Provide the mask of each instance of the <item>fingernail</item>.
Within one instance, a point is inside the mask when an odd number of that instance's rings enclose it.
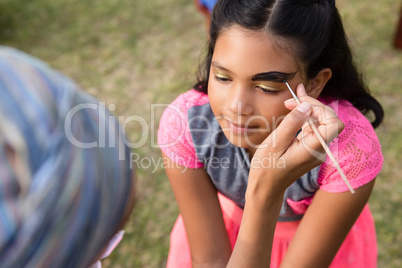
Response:
[[[308,102],[304,102],[300,104],[297,108],[297,110],[298,110],[303,113],[307,113],[311,108],[311,104]]]
[[[284,103],[291,103],[296,101],[293,99],[288,99],[284,101],[286,102]]]

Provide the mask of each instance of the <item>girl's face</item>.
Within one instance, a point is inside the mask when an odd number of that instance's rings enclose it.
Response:
[[[280,123],[289,110],[284,105],[284,101],[292,97],[285,84],[281,82],[282,78],[287,80],[291,87],[295,89],[297,85],[303,82],[301,72],[295,59],[286,50],[273,45],[272,37],[262,32],[252,31],[236,26],[232,26],[221,33],[216,42],[211,64],[208,91],[211,107],[225,135],[233,145],[246,148],[252,156],[256,149],[264,140]]]

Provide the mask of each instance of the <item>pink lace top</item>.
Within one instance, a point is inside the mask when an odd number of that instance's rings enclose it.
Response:
[[[382,166],[383,160],[380,143],[374,130],[370,123],[360,111],[347,101],[342,100],[323,103],[332,108],[345,125],[345,128],[339,136],[329,146],[340,165],[353,188],[358,188],[374,179],[380,171]],[[178,164],[190,168],[199,168],[204,166],[198,159],[192,141],[187,118],[187,110],[194,106],[203,105],[209,102],[208,96],[193,89],[181,95],[167,108],[162,116],[158,134],[158,142],[161,149],[168,157]],[[320,189],[330,192],[342,192],[349,190],[328,157],[326,161],[321,165],[318,178]],[[302,212],[311,200],[305,200],[297,201],[287,200],[294,210]]]
[[[209,102],[208,96],[193,89],[183,94],[179,95],[177,99],[170,104],[164,112],[160,121],[158,136],[158,144],[162,151],[172,160],[178,164],[190,168],[199,168],[203,167],[203,163],[200,162],[197,157],[192,140],[187,118],[187,112],[191,107],[205,104]]]
[[[339,101],[333,101],[329,103],[322,102],[333,109],[341,121],[345,124],[345,128],[341,133],[329,146],[332,152],[337,159],[340,166],[351,184],[353,188],[358,188],[374,179],[381,170],[383,162],[383,157],[380,144],[377,136],[371,124],[360,111],[347,101],[343,100]],[[321,166],[318,180],[321,189],[330,192],[343,192],[348,190],[336,169],[332,164],[328,156],[326,160]]]

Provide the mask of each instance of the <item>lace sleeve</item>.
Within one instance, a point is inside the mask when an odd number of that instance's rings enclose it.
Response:
[[[334,109],[338,116],[345,124],[345,128],[339,136],[329,146],[339,164],[353,188],[358,188],[369,182],[375,178],[382,168],[383,158],[379,141],[375,132],[369,121],[353,105],[346,101],[336,101],[326,105]],[[343,192],[349,190],[328,157],[321,166],[318,179],[321,189],[330,192]]]
[[[167,155],[172,161],[182,166],[190,168],[200,168],[204,166],[198,159],[194,148],[188,124],[187,115],[187,110],[195,105],[201,105],[208,101],[207,96],[194,90],[190,90],[180,96],[166,108],[161,118],[158,133],[158,144],[163,153]]]

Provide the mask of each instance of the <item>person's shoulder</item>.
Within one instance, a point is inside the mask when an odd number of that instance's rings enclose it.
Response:
[[[338,117],[345,125],[345,130],[353,126],[357,125],[361,128],[365,128],[365,133],[371,133],[376,136],[374,129],[371,124],[369,120],[362,113],[362,112],[357,109],[353,104],[346,100],[337,100],[333,99],[331,100],[323,100],[322,102],[329,107],[333,109],[335,113]],[[358,131],[353,134],[357,135],[364,134]]]
[[[198,159],[196,155],[189,127],[187,114],[189,109],[196,106],[201,106],[209,102],[207,94],[199,92],[193,89],[178,96],[171,104],[167,106],[160,120],[158,135],[158,144],[161,149],[170,159],[179,164],[191,168],[197,168],[202,167],[202,163]]]
[[[345,100],[335,100],[337,101],[332,101],[326,105],[330,107],[334,110],[338,117],[344,124],[345,126],[343,130],[335,140],[332,144],[335,143],[339,146],[342,147],[352,144],[355,146],[351,147],[355,150],[362,150],[368,153],[370,152],[372,153],[381,154],[381,149],[380,144],[376,133],[370,121],[354,106],[349,102]]]
[[[174,106],[178,108],[182,111],[186,111],[192,107],[196,106],[200,106],[205,104],[209,102],[209,99],[207,94],[198,91],[194,89],[192,89],[188,91],[179,95],[170,105],[170,106]]]
[[[171,103],[165,106],[165,109],[162,116],[161,120],[161,124],[165,124],[166,121],[175,121],[177,125],[180,121],[180,124],[187,124],[187,114],[189,109],[196,106],[201,106],[209,102],[208,95],[204,93],[198,91],[194,89],[188,91],[181,94]]]
[[[351,116],[353,117],[359,115],[357,114],[361,114],[359,110],[356,108],[350,102],[346,100],[330,99],[318,99],[321,101],[326,105],[334,110],[338,117],[342,117],[342,118],[346,119]],[[349,115],[348,113],[349,111],[353,112]]]
[[[345,100],[332,100],[324,103],[335,111],[339,119],[343,122],[345,126],[343,130],[335,140],[330,143],[329,147],[337,159],[341,167],[344,171],[353,188],[357,188],[365,184],[374,179],[381,169],[383,161],[383,157],[380,143],[375,131],[370,122],[360,111],[349,102]],[[338,180],[336,170],[328,159],[321,165],[320,176],[321,183],[326,184],[322,189],[335,192],[347,190],[341,180]]]

